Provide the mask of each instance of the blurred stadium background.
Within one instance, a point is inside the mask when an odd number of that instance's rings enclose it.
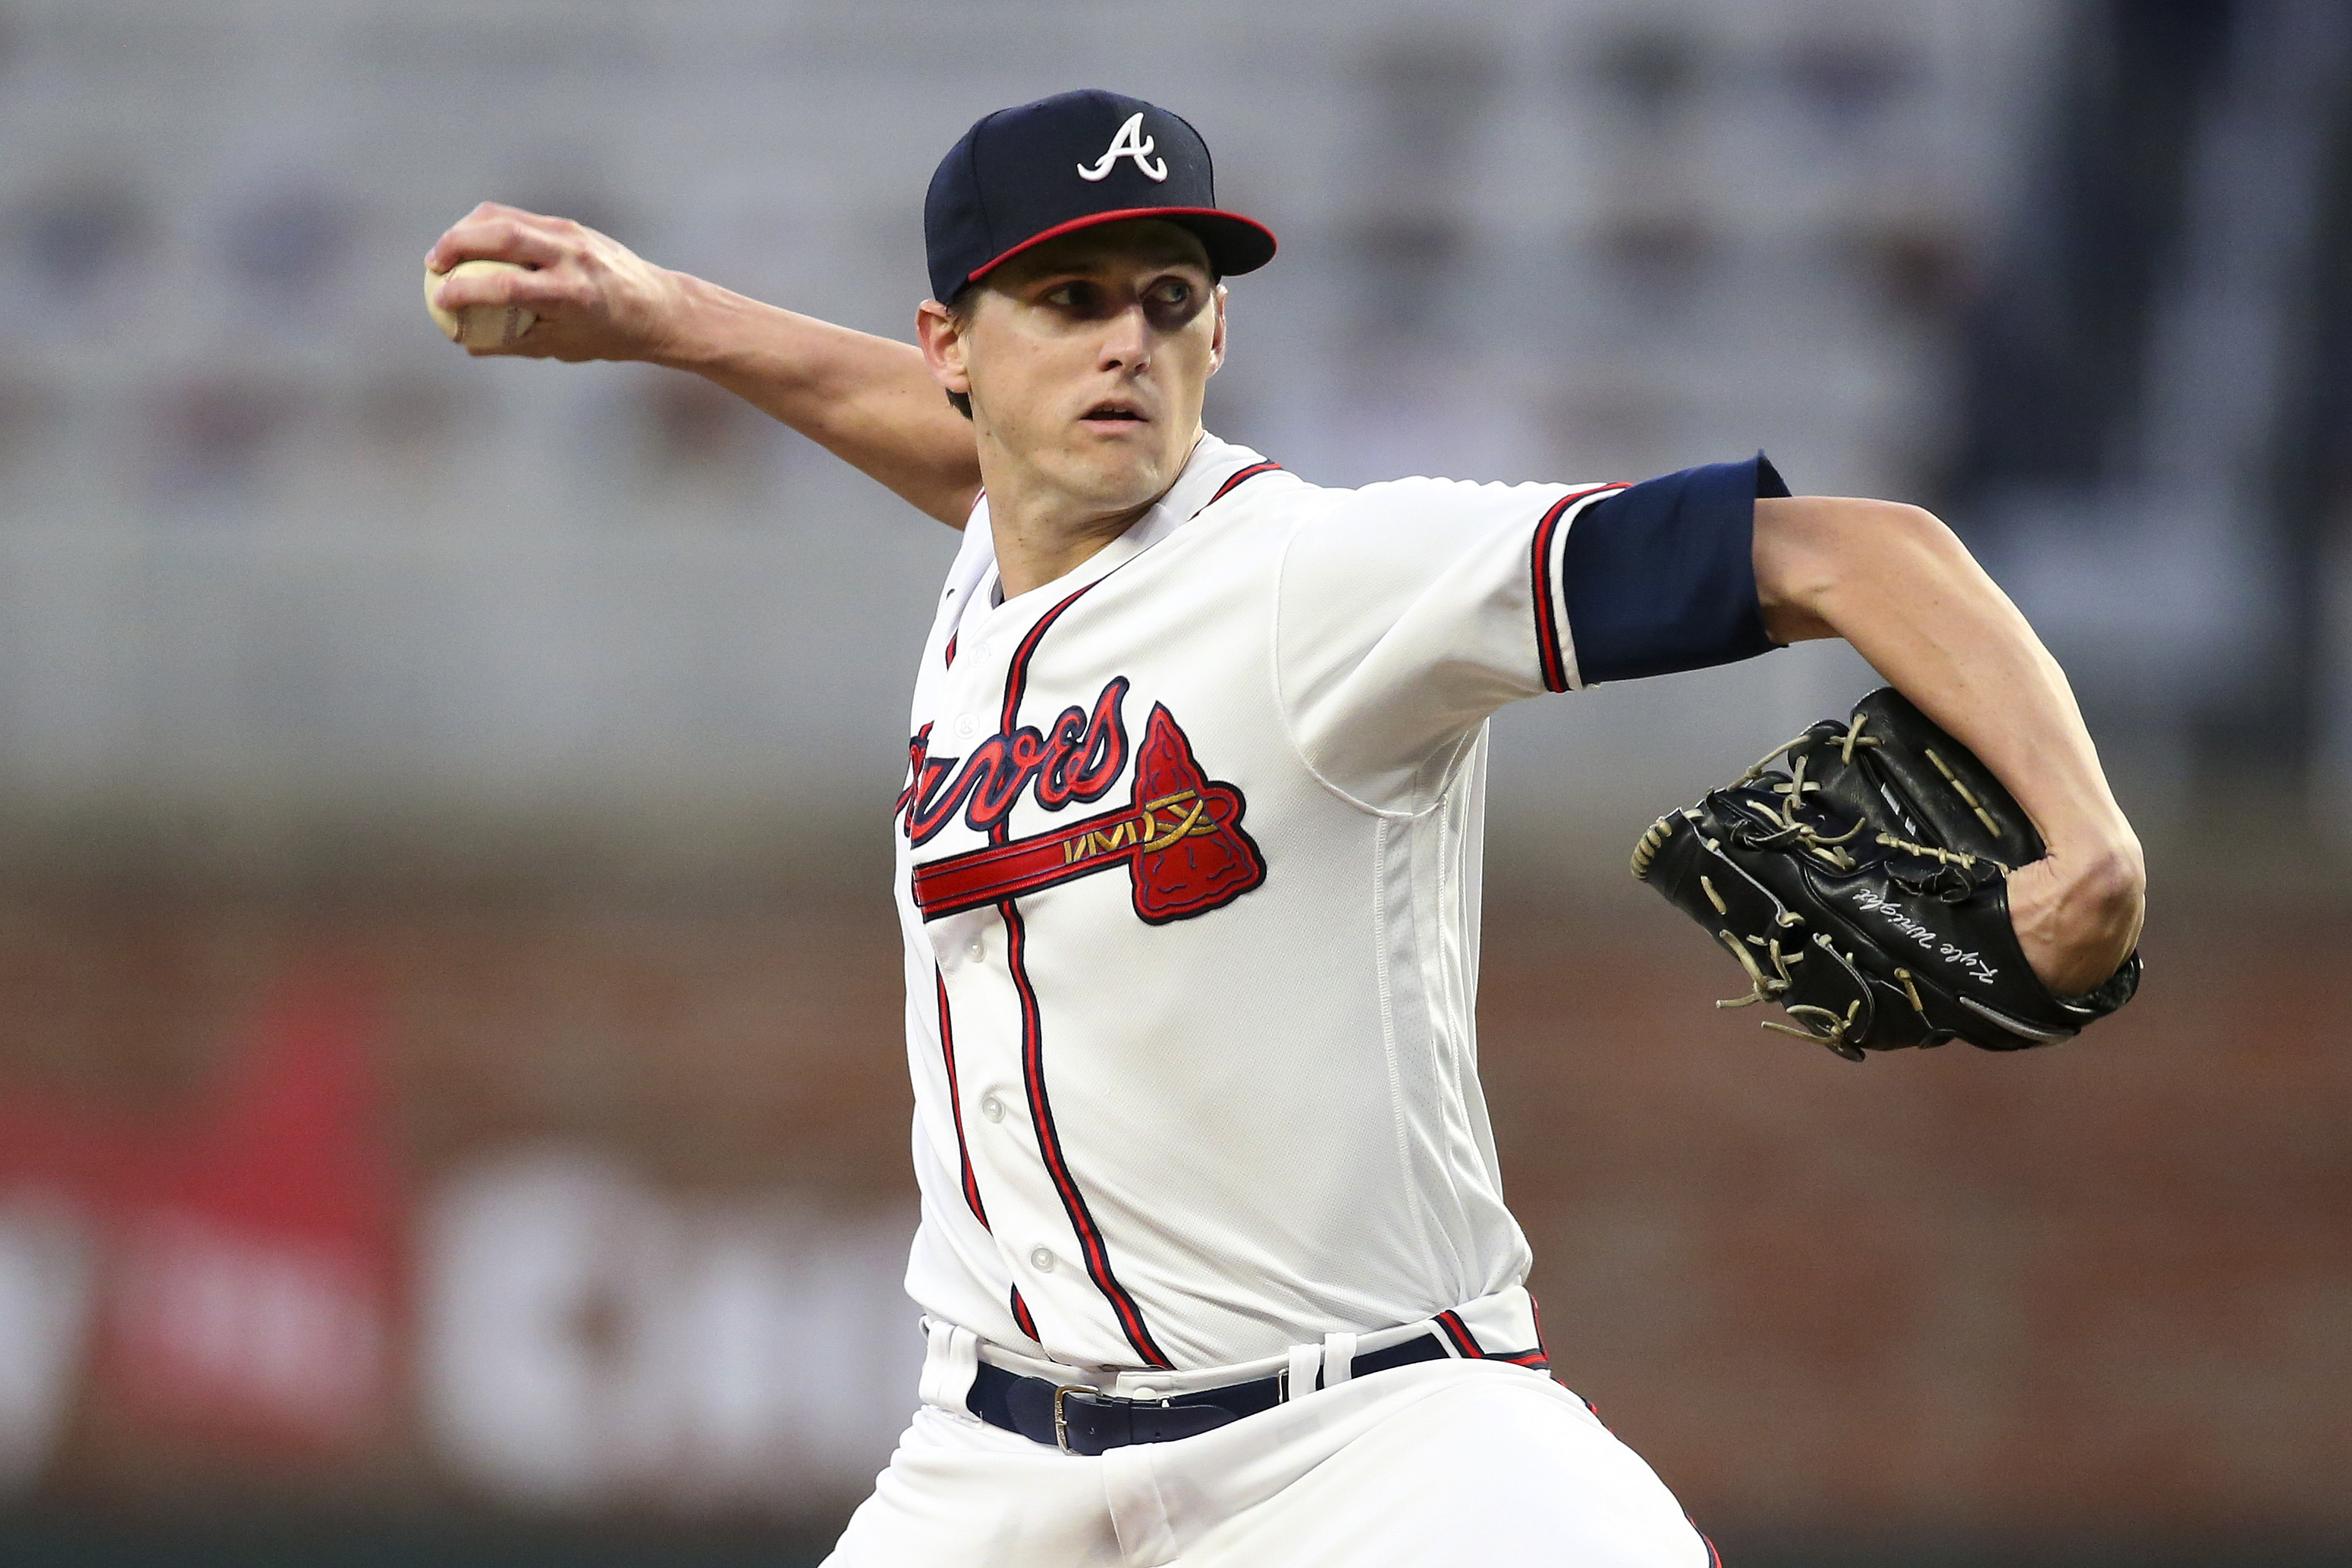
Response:
[[[0,1559],[12,1563],[792,1563],[814,1561],[911,1408],[917,1335],[897,1280],[912,1210],[884,816],[904,761],[904,680],[951,536],[700,383],[629,368],[467,363],[423,318],[417,260],[439,230],[485,196],[581,217],[662,261],[814,314],[901,336],[922,287],[919,199],[935,158],[978,113],[1070,85],[1109,85],[1180,107],[1218,150],[1224,195],[1283,236],[1281,263],[1242,282],[1211,423],[1310,477],[1631,478],[1767,447],[1799,489],[1920,499],[1955,521],[2068,661],[2155,863],[2144,1000],[2076,1045],[2020,1059],[1952,1051],[1851,1067],[1707,1009],[1727,980],[1684,921],[1623,877],[1623,851],[1651,816],[1863,690],[1868,671],[1829,648],[1526,708],[1499,720],[1484,1016],[1487,1083],[1562,1373],[1650,1458],[1738,1564],[2319,1564],[2352,1552],[2352,919],[2342,813],[2352,742],[2352,9],[2332,0],[1214,0],[1156,8],[1118,1],[0,0]]]

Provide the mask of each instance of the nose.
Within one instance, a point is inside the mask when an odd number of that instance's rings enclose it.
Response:
[[[1149,363],[1156,334],[1148,319],[1141,300],[1131,300],[1107,319],[1100,341],[1099,367],[1106,370],[1118,369],[1139,373]]]

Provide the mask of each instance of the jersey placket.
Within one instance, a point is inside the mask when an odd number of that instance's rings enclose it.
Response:
[[[940,1025],[970,1208],[992,1235],[1015,1283],[1008,1306],[1024,1332],[1039,1337],[1022,1286],[1043,1300],[1058,1292],[1060,1265],[1073,1248],[1097,1300],[1108,1306],[1122,1337],[1147,1366],[1170,1365],[1113,1267],[1111,1253],[1064,1151],[1046,1076],[1053,1028],[1027,973],[1030,925],[1015,897],[929,923],[932,947],[940,956]],[[1054,625],[1101,580],[1098,576],[1051,602],[1024,630],[1007,621],[1003,605],[984,609],[993,576],[977,585],[946,647],[954,653],[940,674],[940,716],[961,755],[989,738],[1019,733],[1033,659]],[[985,1194],[999,1186],[1024,1189],[991,1220]],[[987,830],[991,845],[1009,843],[1015,802]],[[1044,1236],[1056,1208],[1066,1225],[1060,1249],[1023,1234]],[[1025,1130],[1005,1100],[1016,1074]],[[978,1124],[964,1115],[964,1100],[977,1093]],[[958,1010],[959,991],[975,1005]],[[1026,1131],[1019,1154],[1013,1140]]]
[[[1034,1169],[1024,1169],[1018,1037],[1010,1025],[1013,1011],[1001,961],[1003,944],[995,912],[986,909],[926,923],[936,978],[936,1027],[955,1134],[962,1197],[973,1218],[990,1233],[1013,1281],[1006,1304],[1021,1331],[1036,1340],[1036,1326],[1020,1284],[1051,1251],[1034,1237],[1050,1208]],[[989,735],[1003,696],[1004,659],[992,622],[1003,622],[1002,606],[990,606],[992,573],[961,603],[937,664],[926,669],[919,687],[925,722],[919,727],[934,751],[965,758]],[[958,821],[941,832],[943,840],[969,835]],[[918,845],[909,860],[918,864],[928,851]],[[987,1199],[992,1193],[998,1200],[992,1215]]]

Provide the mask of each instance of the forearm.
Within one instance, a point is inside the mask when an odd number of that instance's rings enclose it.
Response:
[[[749,299],[698,279],[675,274],[678,283],[672,329],[650,362],[696,373],[742,397],[897,492],[925,512],[954,527],[961,527],[980,489],[977,449],[971,424],[950,407],[915,346],[837,326]]]
[[[1987,764],[2029,814],[2049,850],[2048,861],[2011,889],[2021,934],[2054,984],[2085,987],[2105,976],[2137,941],[2145,877],[2139,844],[2112,794],[2064,674],[2019,611],[1946,527],[1919,509],[1865,500],[1796,498],[1756,502],[1756,563],[1767,631],[1781,643],[1832,635],[1843,637],[1889,681]]]
[[[961,527],[980,489],[977,447],[970,424],[950,407],[916,347],[828,324],[748,299],[698,279],[654,265],[609,237],[570,220],[485,203],[443,234],[425,258],[429,274],[446,274],[467,259],[489,259],[515,264],[487,276],[455,276],[434,289],[439,308],[455,312],[474,306],[523,306],[537,319],[530,330],[511,342],[469,346],[468,352],[564,361],[644,361],[696,372],[749,400],[951,526]]]
[[[2008,785],[2049,843],[2097,842],[2129,836],[2065,678],[2022,616],[1948,529],[1918,509],[1822,497],[1758,501],[1759,581],[1769,634],[1780,642],[1833,636],[1844,638],[1889,681],[1975,753]]]

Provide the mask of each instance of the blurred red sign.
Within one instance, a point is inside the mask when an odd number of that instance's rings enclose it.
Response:
[[[271,1448],[348,1449],[378,1427],[386,1407],[400,1214],[380,1094],[365,1048],[378,1026],[366,988],[348,974],[320,967],[283,986],[197,1104],[166,1116],[18,1088],[0,1096],[0,1316],[20,1319],[0,1395],[0,1451],[21,1475],[36,1468],[79,1384],[122,1422]]]

